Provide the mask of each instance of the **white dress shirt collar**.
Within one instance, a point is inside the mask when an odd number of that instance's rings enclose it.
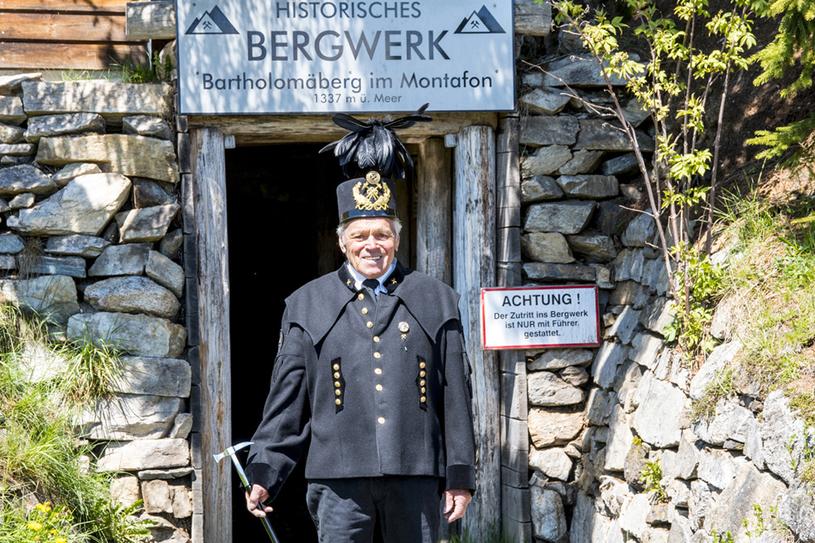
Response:
[[[376,279],[379,283],[378,287],[375,290],[375,294],[384,293],[388,292],[384,286],[384,283],[394,270],[397,264],[397,260],[395,258],[394,260],[384,274]],[[361,290],[363,287],[363,282],[366,278],[351,265],[350,262],[346,262],[346,266],[354,281],[354,286],[356,290]]]

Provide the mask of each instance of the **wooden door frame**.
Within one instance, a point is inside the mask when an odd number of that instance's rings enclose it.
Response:
[[[450,283],[463,297],[462,307],[470,361],[474,372],[475,393],[473,402],[479,460],[479,476],[477,496],[464,525],[473,533],[484,533],[496,524],[496,512],[501,512],[501,447],[492,446],[502,441],[499,420],[500,375],[494,354],[480,349],[478,305],[480,287],[496,285],[496,128],[499,122],[495,113],[435,113],[433,123],[421,123],[399,133],[404,142],[421,144],[417,184],[420,197],[417,206],[417,268]],[[206,117],[185,117],[189,132],[189,175],[185,183],[197,254],[195,279],[197,303],[197,338],[198,391],[192,400],[197,432],[191,435],[195,473],[193,494],[197,516],[193,523],[193,543],[231,543],[232,467],[225,462],[216,463],[211,455],[231,445],[230,398],[229,289],[226,196],[225,143],[256,144],[332,141],[345,134],[326,116]],[[452,165],[444,144],[455,142]]]

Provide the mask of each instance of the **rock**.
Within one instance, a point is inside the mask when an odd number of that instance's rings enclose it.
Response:
[[[22,251],[25,246],[21,237],[11,233],[5,233],[0,235],[0,254],[16,254]]]
[[[555,263],[570,263],[574,261],[565,238],[561,233],[552,233],[535,232],[526,234],[521,237],[521,246],[522,252],[525,258],[533,261]]]
[[[739,405],[733,401],[722,399],[716,405],[713,419],[697,421],[693,426],[694,433],[701,439],[712,445],[721,446],[729,439],[743,444],[747,439],[747,433],[749,429],[755,422],[755,418],[750,410]]]
[[[558,173],[562,175],[572,175],[587,174],[594,171],[600,159],[603,155],[603,151],[597,151],[581,150],[573,153],[573,158],[559,169]]]
[[[614,283],[612,280],[612,271],[610,267],[597,264],[598,263],[590,263],[591,266],[595,268],[596,276],[596,283],[599,289],[608,290],[614,288]]]
[[[139,479],[144,481],[149,480],[161,479],[162,480],[169,480],[181,478],[191,475],[195,470],[191,467],[185,467],[181,468],[176,468],[159,470],[154,469],[139,471],[137,475]]]
[[[59,187],[63,187],[68,184],[68,182],[80,176],[94,174],[103,173],[99,166],[93,163],[73,163],[66,165],[57,172],[52,175],[52,179]]]
[[[601,201],[597,203],[597,212],[592,223],[592,227],[597,231],[602,234],[613,236],[619,235],[627,224],[637,212],[628,208],[633,204],[626,198],[621,197],[610,200]]]
[[[587,365],[593,360],[593,354],[591,350],[585,349],[555,349],[545,351],[538,356],[534,361],[528,363],[527,367],[529,371],[548,370],[553,370],[565,368],[571,366],[580,366]]]
[[[564,234],[577,234],[587,225],[595,206],[594,202],[571,201],[534,204],[528,207],[524,229],[528,231],[557,232]]]
[[[583,390],[570,385],[551,372],[546,371],[529,373],[527,380],[529,403],[535,406],[548,407],[557,406],[574,405],[582,402],[584,398]]]
[[[35,145],[27,143],[17,143],[15,144],[0,144],[0,155],[9,156],[28,156],[33,155],[36,149]]]
[[[746,457],[751,460],[756,467],[761,470],[765,469],[764,455],[759,423],[754,418],[748,424],[743,451]]]
[[[609,433],[605,456],[604,469],[608,471],[620,472],[624,470],[625,460],[632,445],[634,436],[630,428],[628,417],[620,405],[615,404],[612,408],[609,418]]]
[[[589,392],[585,407],[586,419],[590,425],[597,426],[607,425],[608,421],[608,417],[613,405],[616,403],[616,395],[597,388],[591,388]]]
[[[179,413],[175,418],[173,425],[168,437],[187,439],[192,429],[193,421],[192,415],[189,413]]]
[[[9,197],[23,193],[48,194],[56,190],[57,186],[49,177],[36,167],[28,164],[24,164],[0,169],[0,196],[5,197]]]
[[[122,119],[124,134],[133,134],[143,136],[153,137],[166,140],[172,140],[174,133],[168,122],[159,117],[143,115],[127,116]]]
[[[0,76],[0,95],[10,95],[18,92],[23,82],[28,81],[32,81],[41,79],[42,74],[38,72],[14,74]]]
[[[166,234],[171,222],[180,208],[179,204],[171,204],[140,209],[134,209],[117,214],[116,219],[119,226],[120,236],[122,242],[158,241]]]
[[[73,315],[68,322],[68,338],[75,339],[89,337],[96,341],[104,341],[112,344],[128,354],[159,357],[175,357],[181,354],[185,346],[186,335],[184,327],[161,318],[117,313],[100,312],[98,313]]]
[[[594,261],[606,262],[616,257],[617,251],[611,238],[607,236],[596,234],[589,234],[585,235],[571,235],[567,237],[569,245],[574,253]]]
[[[119,393],[186,398],[189,397],[191,388],[191,368],[189,363],[184,360],[168,358],[151,358],[127,356],[123,356],[120,360],[122,367],[121,375],[114,384],[114,389]]]
[[[562,448],[550,448],[541,450],[534,450],[530,453],[529,462],[530,467],[539,470],[548,477],[564,481],[568,481],[572,466],[572,461]]]
[[[17,195],[7,203],[10,210],[15,210],[19,209],[28,208],[34,205],[35,201],[35,195],[32,193],[22,193]]]
[[[529,178],[535,176],[543,176],[550,175],[558,171],[559,168],[568,162],[573,157],[569,147],[562,145],[551,145],[538,148],[533,154],[528,155],[521,160],[521,170],[523,178]]]
[[[643,247],[653,240],[656,230],[656,224],[651,215],[646,213],[640,213],[629,223],[621,237],[622,244],[629,247]]]
[[[0,123],[0,144],[13,144],[22,141],[25,130],[19,127]]]
[[[137,477],[133,476],[126,476],[122,477],[111,479],[110,490],[110,495],[111,501],[118,503],[124,507],[128,507],[134,504],[140,499],[139,482]]]
[[[65,353],[61,353],[36,340],[27,340],[23,345],[23,349],[19,356],[19,368],[22,372],[22,377],[29,383],[40,383],[53,380],[61,376],[69,367],[71,362]]]
[[[639,323],[639,318],[640,312],[634,310],[629,306],[625,306],[622,312],[617,318],[614,323],[607,331],[607,337],[617,337],[623,345],[630,344],[635,330]]]
[[[529,411],[529,420],[528,420],[530,436],[535,447],[541,449],[556,445],[564,445],[576,437],[584,426],[582,412],[570,413],[554,412],[532,407]]]
[[[527,107],[530,112],[541,113],[547,115],[554,115],[560,112],[569,103],[570,97],[561,92],[548,89],[543,89],[537,88],[526,94],[520,98],[521,104]]]
[[[706,482],[713,487],[720,490],[728,486],[736,475],[739,465],[736,464],[735,459],[729,452],[716,449],[701,449],[699,457],[699,464],[697,472],[697,477]],[[746,461],[741,457],[740,465],[745,465]]]
[[[670,479],[665,486],[665,492],[673,506],[678,507],[687,508],[690,495],[690,483],[677,479]]]
[[[617,256],[614,261],[615,273],[615,279],[618,281],[624,281],[629,280],[639,282],[642,278],[644,263],[645,263],[644,252],[641,250],[623,249]]]
[[[565,280],[591,282],[595,280],[596,274],[595,269],[589,266],[573,264],[533,263],[523,264],[523,271],[530,280],[546,281],[553,280]]]
[[[639,168],[635,153],[627,153],[604,162],[602,165],[601,170],[604,175],[614,175],[616,176],[628,174],[636,172]]]
[[[175,317],[180,308],[180,304],[174,294],[167,289],[157,284],[148,278],[139,276],[126,276],[101,280],[87,287],[84,293],[84,299],[95,308],[101,311],[128,313],[141,313],[171,319]]]
[[[639,406],[634,413],[631,425],[643,441],[660,448],[673,447],[679,444],[686,397],[679,389],[668,383],[654,378],[650,372],[646,372],[643,376],[638,389]]]
[[[618,366],[626,357],[628,349],[619,343],[605,342],[597,353],[592,366],[592,376],[595,383],[602,388],[607,389],[611,387],[614,382]]]
[[[694,530],[698,530],[701,526],[706,515],[713,502],[714,496],[711,488],[706,482],[697,479],[691,482],[691,491],[688,505],[689,519]],[[706,539],[699,541],[708,541]]]
[[[151,480],[142,482],[142,492],[145,512],[150,513],[173,513],[171,489],[166,480]]]
[[[558,376],[570,385],[577,387],[589,381],[589,373],[584,369],[580,367],[570,366],[558,372]]]
[[[99,400],[93,410],[83,413],[77,422],[82,428],[83,435],[96,440],[129,440],[143,438],[163,438],[169,430],[175,417],[183,408],[183,399],[142,395],[120,395],[107,400]]]
[[[96,260],[89,270],[88,275],[92,277],[97,276],[106,276],[137,275],[142,274],[145,270],[149,256],[150,248],[149,244],[128,244],[124,245],[112,245],[105,248],[102,253]]]
[[[183,292],[184,278],[184,272],[183,268],[159,252],[154,251],[150,251],[145,269],[146,275],[154,280],[159,284],[171,290],[176,296],[180,298]]]
[[[676,477],[687,480],[695,479],[700,456],[700,449],[696,444],[697,438],[691,430],[686,429],[682,432],[679,444],[675,465]]]
[[[645,332],[636,335],[632,342],[632,350],[629,357],[638,364],[650,370],[654,370],[657,362],[657,355],[663,344],[662,339]]]
[[[62,236],[49,237],[46,242],[45,252],[59,255],[80,256],[90,258],[98,256],[103,252],[101,251],[111,243],[99,237],[83,235],[64,235]]]
[[[59,136],[68,134],[85,133],[105,133],[105,121],[102,116],[95,113],[70,113],[58,115],[48,115],[29,118],[25,135],[26,142],[37,142],[44,137]]]
[[[548,64],[543,79],[543,85],[549,87],[606,87],[606,80],[602,72],[601,64],[593,58],[572,55]],[[610,76],[611,85],[618,86],[625,86],[625,81],[615,76]]]
[[[521,190],[522,203],[532,203],[547,200],[558,199],[563,195],[563,191],[557,184],[553,178],[541,175],[522,181]]]
[[[622,543],[622,538],[617,523],[599,513],[592,497],[579,491],[576,498],[569,533],[569,543],[585,543],[589,542]]]
[[[86,263],[84,259],[80,257],[61,257],[37,256],[31,258],[29,264],[29,271],[36,274],[61,275],[79,278],[86,278]]]
[[[69,317],[80,311],[75,283],[70,277],[54,275],[34,278],[25,280],[0,280],[0,302],[11,302],[36,312],[41,316],[63,325],[68,321]]]
[[[795,485],[787,491],[782,493],[778,509],[778,519],[796,535],[796,541],[807,542],[815,542],[815,500],[810,487]]]
[[[658,297],[652,304],[649,312],[643,313],[641,321],[645,328],[659,334],[663,334],[665,329],[674,321],[673,308],[673,303],[665,297]]]
[[[560,116],[527,116],[521,119],[520,134],[520,145],[540,146],[549,145],[571,145],[575,143],[579,128],[578,121],[575,117],[568,115]]]
[[[648,495],[644,494],[636,494],[623,510],[620,516],[619,521],[620,528],[626,533],[638,539],[641,539],[648,527],[646,520],[651,508]]]
[[[752,464],[746,463],[739,467],[734,479],[727,485],[706,514],[704,524],[705,529],[709,531],[730,532],[734,541],[750,541],[750,534],[748,528],[750,524],[743,522],[754,518],[754,508],[758,506],[760,511],[770,512],[778,505],[778,501],[787,491],[786,485],[768,474],[759,472]]]
[[[552,490],[548,490],[537,484],[530,487],[532,508],[532,519],[533,533],[537,539],[547,542],[560,542],[568,530],[568,526],[561,497],[558,493]]]
[[[717,346],[708,356],[705,362],[691,381],[690,386],[690,397],[694,400],[698,400],[703,397],[709,385],[715,381],[732,361],[741,348],[741,343],[737,340]]]
[[[621,281],[616,284],[616,288],[611,292],[608,303],[613,306],[622,305],[630,305],[636,307],[642,307],[649,298],[648,293],[640,284],[632,281]]]
[[[623,108],[623,116],[633,127],[638,127],[647,119],[651,117],[651,113],[647,110],[642,108],[636,98],[632,98]]]
[[[14,224],[9,223],[10,227],[22,232],[39,235],[82,234],[98,236],[110,219],[127,199],[131,182],[124,176],[117,174],[92,174],[78,177],[68,183],[63,189],[29,209],[21,210]]]
[[[176,199],[175,195],[168,191],[157,182],[146,179],[137,179],[133,181],[133,208],[145,208],[176,203]]]
[[[619,517],[624,508],[634,496],[625,482],[615,477],[606,475],[600,475],[599,496],[607,514],[614,518]]]
[[[633,146],[623,130],[615,123],[598,119],[580,119],[580,131],[574,149],[585,149],[611,151],[631,151]],[[637,140],[642,152],[654,152],[654,141],[650,136],[640,131],[636,131]]]
[[[805,453],[804,445],[807,434],[803,420],[797,416],[790,408],[788,399],[784,396],[782,391],[774,391],[766,398],[760,424],[760,434],[763,444],[763,451],[766,468],[782,479],[786,483],[791,486],[794,482],[797,474],[797,469],[804,463]]]
[[[579,198],[598,199],[606,198],[616,196],[619,192],[619,187],[616,177],[599,175],[562,175],[556,180],[566,195]]]
[[[26,115],[20,98],[16,96],[0,96],[0,122],[13,124],[16,125],[26,120]]]
[[[127,115],[144,114],[167,118],[172,114],[172,105],[173,89],[169,84],[137,84],[99,80],[82,80],[62,82],[28,81],[22,83],[24,110],[30,115],[40,115],[81,111],[99,113],[109,120],[118,120]]]
[[[165,256],[171,259],[176,258],[178,255],[183,243],[183,231],[179,228],[168,233],[160,242],[159,247],[160,252]]]
[[[171,142],[147,137],[118,134],[108,134],[71,137],[49,137],[40,140],[36,159],[39,164],[62,165],[72,162],[91,162],[103,164],[107,171],[135,177],[141,177],[174,183],[178,181],[178,170],[174,147]]]
[[[172,487],[173,491],[172,513],[175,518],[182,519],[192,517],[193,512],[191,491],[185,485],[175,485]]]

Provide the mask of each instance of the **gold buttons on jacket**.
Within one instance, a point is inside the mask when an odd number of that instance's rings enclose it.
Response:
[[[334,384],[335,388],[339,389],[341,387],[341,383],[339,381],[335,381]]]
[[[369,311],[367,307],[363,307],[361,310],[361,312],[363,315],[367,315]]]
[[[367,328],[373,328],[374,324],[372,321],[368,321],[366,324]]]
[[[335,372],[333,375],[334,379],[338,379],[340,378],[340,374],[339,372]]]
[[[385,424],[385,418],[383,417],[378,417],[377,422],[382,425]]]
[[[380,368],[376,368],[375,367],[374,372],[377,375],[381,375],[382,373],[382,369]]]
[[[334,369],[332,370],[339,371],[340,369],[340,365],[335,363],[332,367]]]
[[[422,403],[426,403],[427,399],[426,396],[421,396],[420,398],[420,402]]]
[[[419,376],[423,378],[426,377],[426,371],[423,370],[419,372]]]
[[[378,336],[373,336],[373,340],[375,343],[379,343],[380,341],[380,337]]]
[[[342,405],[342,400],[338,398],[336,399],[335,400],[335,405],[339,406]]]
[[[421,381],[420,379],[420,386],[426,386],[426,382],[423,378]]]
[[[360,302],[361,301],[365,299],[365,294],[360,292],[357,296],[357,298]]]
[[[332,361],[331,367],[332,371],[333,383],[335,398],[335,412],[338,413],[344,409],[344,388],[345,382],[342,377],[341,364],[341,358],[337,358]]]
[[[375,352],[374,351],[373,356],[376,359],[380,359],[382,355],[381,354],[380,352]]]
[[[338,387],[336,390],[335,388],[335,395],[337,396],[341,396],[342,392]]]
[[[377,391],[381,391],[383,390],[383,386],[381,384],[377,384],[375,387]]]
[[[423,396],[426,392],[426,387],[422,386],[421,388],[420,386],[420,391]]]
[[[419,364],[419,368],[421,369],[425,369],[426,367],[426,363],[423,361],[422,360]]]

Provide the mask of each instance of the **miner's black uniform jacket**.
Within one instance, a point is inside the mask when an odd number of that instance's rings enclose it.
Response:
[[[301,287],[288,298],[282,321],[281,339],[262,422],[255,433],[246,471],[251,482],[266,487],[273,499],[308,445],[306,475],[308,479],[371,477],[387,475],[437,476],[445,480],[446,489],[475,489],[474,446],[470,375],[458,309],[458,295],[448,286],[434,278],[398,265],[384,283],[387,293],[379,293],[374,301],[367,289],[357,291],[346,265]]]

